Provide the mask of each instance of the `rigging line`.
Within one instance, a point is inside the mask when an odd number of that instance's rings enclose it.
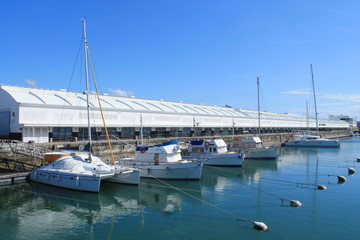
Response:
[[[79,47],[76,58],[75,57],[75,61],[70,78],[70,79],[67,89],[66,95],[67,97],[70,90],[71,85],[74,75],[75,70],[76,68],[80,53],[82,45],[82,38],[81,36],[81,40],[79,46]],[[59,128],[62,120],[63,113],[65,108],[65,102],[62,107],[60,116],[58,126]],[[62,137],[60,131],[60,137]],[[72,116],[73,118],[73,115]],[[71,119],[72,121],[72,118]]]
[[[87,48],[90,65],[92,75],[96,92],[98,102],[100,109],[102,119],[108,144],[111,155],[111,161],[113,165],[115,162],[115,158],[113,152],[112,147],[109,136],[105,120],[104,114],[103,112],[101,103],[98,89],[96,81],[96,77],[95,75],[94,68],[92,60],[90,53],[90,50],[87,44]]]
[[[170,184],[167,183],[151,175],[151,177],[152,177],[158,181],[164,183],[162,184],[168,185],[168,186],[173,188],[180,192],[181,192],[186,195],[199,201],[217,209],[221,211],[231,215],[235,217],[239,222],[239,220],[241,221],[254,222],[254,221],[244,218],[242,218],[231,212],[217,206],[206,201],[196,197],[186,192],[181,190],[181,189],[175,187]]]

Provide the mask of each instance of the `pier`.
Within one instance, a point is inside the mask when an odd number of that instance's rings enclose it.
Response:
[[[22,183],[26,182],[26,179],[29,174],[29,172],[20,172],[18,173],[0,173],[0,186],[7,185],[12,185],[18,183]]]

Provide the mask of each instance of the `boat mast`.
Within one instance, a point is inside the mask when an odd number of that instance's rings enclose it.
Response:
[[[262,135],[261,134],[260,118],[260,105],[259,90],[259,77],[257,77],[257,92],[258,108],[258,136]]]
[[[309,111],[308,106],[308,102],[306,102],[306,134],[308,134],[309,128],[309,116],[308,109]]]
[[[142,114],[140,114],[140,132],[141,146],[144,146],[143,137],[143,123]]]
[[[315,87],[314,82],[313,71],[312,64],[310,64],[311,70],[312,83],[313,91],[314,103],[315,111],[316,127],[316,133],[318,136],[318,114],[317,109],[316,98]]]
[[[85,68],[86,87],[86,91],[87,109],[88,129],[89,150],[89,156],[91,161],[92,143],[91,134],[90,115],[89,93],[89,82],[88,55],[88,50],[87,52],[88,47],[86,31],[86,22],[85,18],[82,18],[83,26],[84,47]]]

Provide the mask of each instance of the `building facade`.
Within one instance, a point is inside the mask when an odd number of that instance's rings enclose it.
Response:
[[[134,138],[140,134],[141,128],[145,137],[173,137],[204,136],[241,134],[245,131],[251,133],[258,133],[258,111],[225,107],[146,99],[101,95],[99,101],[95,94],[89,94],[91,133],[94,138],[100,138],[105,135],[103,119],[104,117],[109,134],[121,138]],[[88,135],[88,117],[86,107],[86,93],[12,86],[0,85],[0,136],[21,140],[25,142],[32,141],[39,142],[84,140]],[[316,129],[315,119],[305,117],[293,114],[286,114],[267,112],[261,112],[261,133],[277,133],[305,129]],[[321,131],[344,130],[350,128],[349,123],[341,120],[319,119],[319,127]],[[103,113],[100,112],[100,104]]]

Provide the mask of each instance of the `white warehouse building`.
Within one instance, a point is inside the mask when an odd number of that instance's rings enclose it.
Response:
[[[109,133],[120,138],[133,138],[139,135],[140,126],[142,122],[144,136],[154,137],[203,136],[241,134],[245,131],[252,133],[256,133],[258,125],[258,112],[253,110],[245,110],[236,108],[174,102],[162,100],[155,100],[126,97],[110,96],[105,94],[100,96],[102,108]],[[0,85],[0,136],[25,141],[43,142],[71,140],[81,140],[87,138],[87,125],[86,94],[79,92],[71,92],[64,90],[56,90]],[[314,119],[308,119],[303,116],[292,114],[284,114],[268,112],[260,112],[262,133],[290,132],[296,130],[316,127]],[[90,94],[92,136],[97,137],[104,135],[104,127],[96,94]],[[319,127],[321,131],[346,130],[350,128],[349,123],[339,120],[319,119]]]

